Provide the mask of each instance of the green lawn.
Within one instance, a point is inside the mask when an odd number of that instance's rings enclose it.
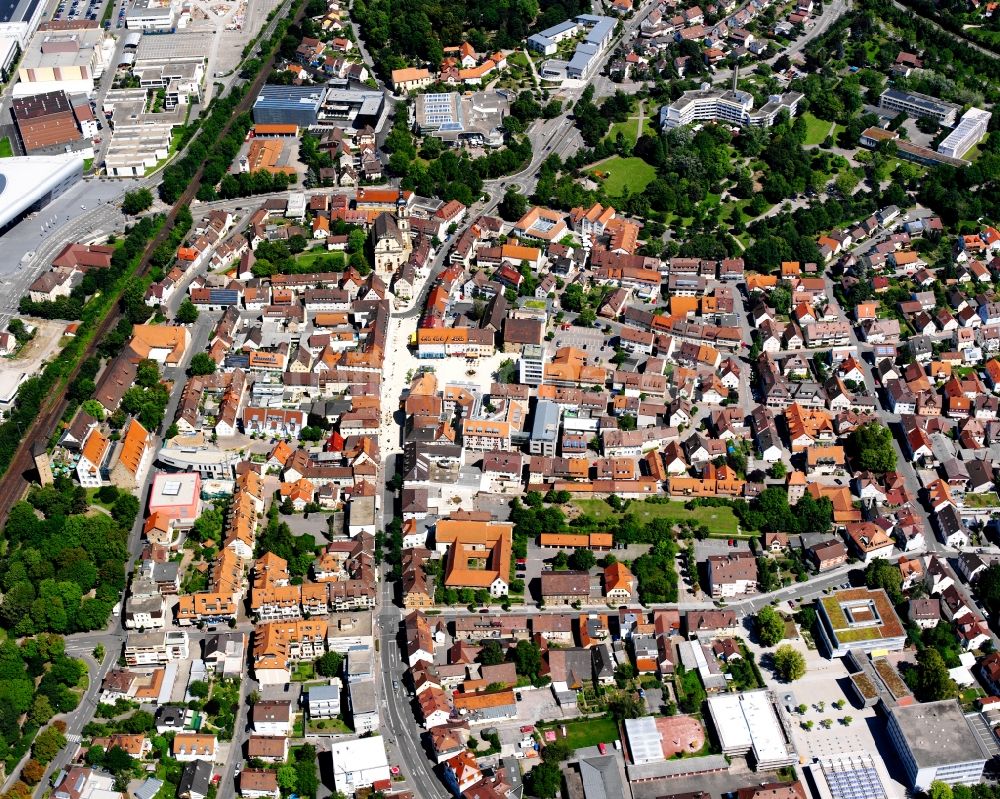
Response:
[[[566,731],[565,741],[574,749],[595,746],[599,743],[612,743],[620,738],[617,724],[613,719],[603,718],[594,718],[582,720],[566,722],[562,724],[549,724],[544,728],[539,725],[540,729],[554,729],[561,739],[561,727],[565,725]],[[544,746],[544,736],[542,742]]]
[[[13,157],[13,152],[12,145],[8,137],[3,137],[0,141],[0,158]]]
[[[807,146],[818,145],[824,140],[830,132],[832,125],[829,121],[821,120],[807,111],[803,116],[807,125],[807,132],[804,144]]]
[[[970,493],[966,494],[964,500],[966,506],[974,508],[991,508],[1000,506],[1000,497],[995,491],[980,494]]]
[[[349,734],[353,732],[340,718],[336,719],[326,719],[314,721],[310,720],[306,729],[311,733],[330,734]]]
[[[656,518],[670,519],[676,522],[688,520],[705,525],[713,537],[731,537],[739,535],[738,522],[731,509],[727,507],[697,507],[690,510],[686,509],[683,502],[675,501],[665,504],[636,501],[631,503],[626,512],[634,514],[640,522],[645,523]],[[593,516],[599,520],[611,520],[617,515],[605,501],[597,499],[581,499],[572,501],[581,511]]]
[[[637,157],[623,158],[615,156],[593,168],[593,172],[598,173],[604,180],[604,187],[609,197],[619,197],[627,185],[632,194],[641,193],[656,176],[654,167]]]
[[[624,122],[617,122],[611,125],[607,138],[612,143],[617,142],[618,133],[622,133],[624,139],[630,146],[634,146],[637,140],[638,117],[632,117]]]

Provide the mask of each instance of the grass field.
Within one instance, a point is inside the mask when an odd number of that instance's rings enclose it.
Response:
[[[706,526],[713,537],[731,537],[739,535],[738,521],[729,507],[697,507],[690,510],[686,509],[683,502],[678,501],[665,504],[637,502],[631,502],[627,512],[635,515],[638,520],[644,523],[657,518],[669,519],[676,522],[693,521]],[[572,502],[582,512],[593,516],[599,520],[611,520],[617,515],[605,501],[596,499],[580,499]]]
[[[622,133],[625,141],[631,146],[634,146],[637,140],[638,117],[634,117],[622,122],[612,124],[607,137],[609,141],[613,143],[617,142],[618,133]]]
[[[555,729],[560,738],[560,727],[565,725],[566,731],[565,741],[573,748],[577,749],[590,746],[595,746],[599,743],[612,743],[620,737],[617,724],[613,719],[603,718],[594,718],[576,721],[569,721],[562,724],[552,724],[540,729]]]
[[[640,158],[635,157],[625,158],[616,156],[596,166],[593,171],[607,176],[603,183],[609,197],[617,197],[621,195],[626,186],[632,194],[640,193],[655,177],[655,169]]]
[[[13,152],[12,145],[8,137],[3,137],[0,141],[0,158],[13,157]]]
[[[827,137],[831,130],[832,126],[830,122],[819,119],[807,111],[803,116],[806,122],[807,128],[807,132],[805,142],[805,146],[818,145]]]

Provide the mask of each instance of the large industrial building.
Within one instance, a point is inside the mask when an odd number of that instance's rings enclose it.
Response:
[[[726,122],[740,126],[771,127],[781,112],[785,111],[791,116],[795,115],[803,95],[797,92],[770,96],[767,103],[757,110],[753,110],[754,100],[749,93],[738,90],[722,90],[704,86],[700,89],[688,91],[668,106],[660,109],[660,128],[669,129],[696,122],[707,121]]]
[[[911,787],[920,791],[927,791],[935,779],[951,785],[972,785],[980,782],[987,759],[957,700],[944,700],[890,708],[888,712],[888,732],[907,774]]]
[[[39,30],[28,45],[18,69],[18,82],[13,89],[15,97],[61,90],[71,94],[92,94],[96,81],[101,77],[112,59],[115,48],[115,40],[98,27],[67,30]]]
[[[886,88],[880,96],[879,107],[891,111],[902,112],[914,117],[924,117],[936,119],[943,127],[954,127],[960,107],[933,97],[915,92],[906,92],[891,88]]]
[[[28,213],[44,206],[64,192],[82,178],[83,158],[81,154],[72,153],[60,155],[15,157],[0,159],[0,235]]]
[[[11,112],[15,122],[22,149],[26,154],[43,154],[92,148],[90,137],[96,135],[97,129],[93,114],[89,104],[85,98],[81,97],[73,103],[65,92],[57,91],[16,98],[12,101]]]
[[[317,124],[319,116],[319,111],[324,99],[325,88],[321,86],[301,86],[265,85],[255,101],[252,109],[254,122],[268,124],[294,124],[306,129]]]
[[[509,104],[506,93],[495,91],[460,94],[456,92],[423,94],[416,98],[414,114],[414,126],[419,135],[431,135],[452,146],[479,146],[500,147],[504,142],[503,120],[509,112]]]

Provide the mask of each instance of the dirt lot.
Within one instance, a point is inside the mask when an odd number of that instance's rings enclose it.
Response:
[[[58,351],[60,338],[67,325],[63,322],[52,321],[30,318],[23,319],[26,325],[36,326],[35,337],[14,355],[0,359],[0,380],[4,379],[9,373],[26,373],[30,376],[40,370],[43,363],[51,359]]]

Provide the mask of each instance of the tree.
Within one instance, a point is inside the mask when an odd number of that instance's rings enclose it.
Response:
[[[496,640],[491,639],[484,642],[478,656],[479,662],[484,665],[489,666],[501,664],[505,661],[506,652],[500,642]]]
[[[784,638],[784,622],[781,616],[770,606],[764,606],[756,615],[756,629],[761,645],[768,647],[775,646]]]
[[[541,665],[541,652],[539,646],[532,641],[524,640],[519,640],[514,651],[514,660],[517,674],[529,677],[534,680],[538,675]]]
[[[498,207],[498,212],[502,218],[508,221],[516,221],[522,217],[527,209],[527,199],[520,193],[516,187],[511,186],[506,189],[505,194]]]
[[[569,564],[573,569],[583,571],[589,571],[596,563],[596,557],[591,549],[577,548],[571,555],[569,559]]]
[[[216,371],[217,365],[208,353],[200,352],[193,356],[190,363],[189,372],[193,375],[208,375],[212,374]]]
[[[199,680],[195,680],[190,683],[188,687],[188,692],[192,696],[201,699],[207,698],[209,694],[209,686],[205,681]]]
[[[954,795],[953,791],[950,785],[939,780],[933,780],[930,786],[929,793],[930,799],[953,799]]]
[[[769,476],[775,479],[781,479],[785,477],[787,473],[787,468],[783,461],[779,460],[772,464],[769,470]]]
[[[134,765],[134,761],[131,755],[118,745],[111,747],[106,751],[103,764],[106,769],[116,775],[130,771]]]
[[[147,188],[141,188],[134,191],[127,192],[123,197],[122,206],[123,213],[131,216],[135,216],[151,207],[153,200],[152,192]]]
[[[283,793],[287,794],[295,791],[298,783],[298,777],[296,768],[292,765],[282,765],[277,772],[277,782]]]
[[[935,701],[952,698],[958,695],[958,690],[955,681],[951,678],[943,658],[938,650],[930,647],[925,647],[918,655],[914,689],[921,701]]]
[[[893,470],[896,465],[896,456],[892,444],[892,434],[888,428],[876,422],[869,422],[854,430],[849,437],[848,446],[860,469],[878,473],[884,473]]]
[[[138,499],[134,495],[126,493],[121,493],[114,502],[111,511],[112,518],[125,529],[130,529],[140,511],[140,504]]]
[[[773,656],[773,661],[776,673],[782,680],[789,682],[799,679],[805,674],[806,666],[804,656],[790,645],[785,644],[778,647]]]
[[[100,402],[94,399],[87,399],[82,404],[82,409],[93,417],[99,421],[103,421],[105,416],[105,412],[103,407]]]
[[[574,750],[565,739],[561,739],[557,739],[546,744],[542,752],[542,761],[548,763],[559,763],[565,761],[573,754]]]
[[[66,735],[54,724],[45,729],[36,736],[31,749],[34,758],[43,764],[47,764],[56,757],[59,752],[67,744]]]
[[[976,583],[976,594],[991,612],[995,614],[1000,608],[1000,562],[994,562],[981,572]]]
[[[343,658],[340,653],[332,651],[328,651],[315,661],[314,666],[317,674],[326,677],[332,677],[339,676],[341,671]]]
[[[870,588],[876,589],[880,588],[885,590],[890,600],[895,605],[900,603],[903,599],[901,586],[902,580],[901,574],[897,566],[889,561],[878,557],[867,566],[864,573],[866,585]]]
[[[192,324],[196,322],[199,317],[199,310],[189,298],[185,298],[179,307],[176,314],[175,321],[181,324]]]
[[[20,776],[24,781],[30,785],[37,785],[43,777],[45,772],[45,766],[35,759],[29,759],[25,764],[21,771]]]
[[[553,799],[561,789],[562,773],[558,765],[554,763],[542,762],[530,770],[526,777],[527,786],[531,795],[544,799]]]

